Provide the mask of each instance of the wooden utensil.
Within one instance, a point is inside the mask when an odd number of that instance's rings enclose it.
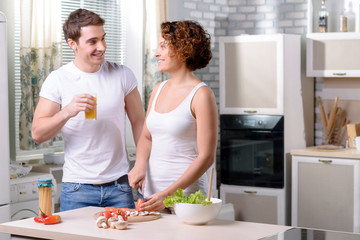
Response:
[[[318,96],[318,103],[320,115],[323,129],[325,134],[326,134],[327,128],[327,120],[324,108],[320,96]]]
[[[335,119],[336,119],[337,107],[338,98],[336,95],[334,103],[331,110],[327,126],[327,130],[329,134],[330,132],[330,130],[334,127]]]
[[[212,185],[213,177],[214,169],[212,166],[210,174],[210,178],[208,190],[208,196],[207,201],[210,201],[211,193],[212,189]]]

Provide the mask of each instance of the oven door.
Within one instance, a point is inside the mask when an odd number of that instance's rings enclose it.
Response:
[[[283,131],[264,129],[245,129],[221,129],[221,177],[221,183],[232,185],[252,186],[278,188],[283,188],[284,184],[284,136]]]

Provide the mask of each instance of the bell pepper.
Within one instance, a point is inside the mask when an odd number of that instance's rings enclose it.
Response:
[[[43,223],[46,225],[50,225],[60,223],[61,221],[61,217],[58,215],[54,215],[47,217],[43,219]]]

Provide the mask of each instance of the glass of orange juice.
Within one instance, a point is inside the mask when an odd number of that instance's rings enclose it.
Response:
[[[91,119],[96,120],[97,118],[97,106],[95,106],[95,109],[88,109],[90,110],[89,112],[85,112],[85,119]],[[90,96],[91,94],[94,98],[94,101],[97,102],[97,94],[95,93],[90,93]]]

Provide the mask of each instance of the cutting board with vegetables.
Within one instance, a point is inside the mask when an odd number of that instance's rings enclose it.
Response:
[[[155,216],[155,214],[147,215],[146,215],[128,216],[127,219],[128,222],[143,222],[156,220],[161,218],[161,216],[159,212],[157,212]],[[94,218],[95,220],[99,217],[102,212],[99,212],[94,214]]]

